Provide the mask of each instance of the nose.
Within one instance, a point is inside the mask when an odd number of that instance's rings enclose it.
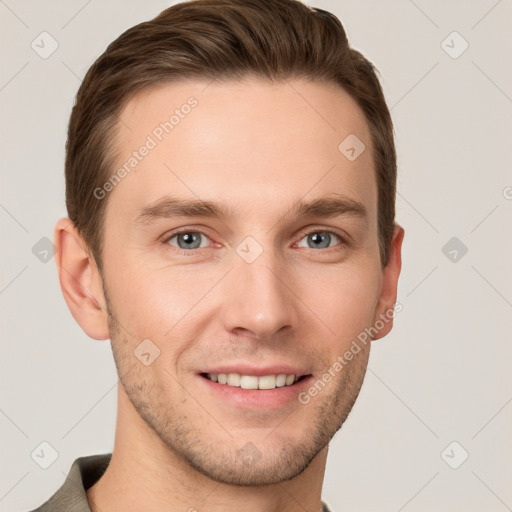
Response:
[[[235,334],[249,334],[259,339],[271,339],[279,331],[296,327],[298,318],[297,303],[283,262],[279,262],[272,255],[270,250],[266,250],[253,263],[248,263],[240,258],[235,258],[234,266],[229,276],[226,293],[227,298],[223,307],[223,320],[225,329],[229,332]]]

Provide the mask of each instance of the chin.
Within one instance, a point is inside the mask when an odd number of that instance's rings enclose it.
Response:
[[[309,465],[317,453],[306,453],[303,448],[283,448],[280,453],[273,450],[263,453],[258,450],[254,444],[249,442],[240,450],[228,457],[224,454],[205,453],[187,458],[191,466],[200,473],[217,482],[230,485],[245,487],[267,486],[293,479],[304,471]]]

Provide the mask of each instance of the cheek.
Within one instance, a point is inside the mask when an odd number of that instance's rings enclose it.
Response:
[[[211,265],[193,270],[190,266],[163,268],[159,266],[141,264],[141,259],[122,257],[115,261],[109,261],[108,292],[120,321],[134,336],[153,339],[157,342],[173,338],[189,329],[191,318],[195,316],[195,321],[201,323],[217,307],[222,307],[222,300],[214,299],[215,293],[210,293],[225,273],[225,268]],[[373,321],[380,285],[380,268],[375,259],[362,257],[337,265],[301,265],[289,268],[287,274],[296,298],[290,296],[296,308],[304,313],[297,328],[307,330],[315,326],[324,332],[326,338],[336,336],[336,346],[341,342],[349,342]]]
[[[198,271],[193,271],[192,266],[176,267],[164,267],[140,263],[143,258],[125,259],[118,262],[119,267],[109,273],[108,286],[109,297],[114,305],[121,321],[134,336],[142,336],[157,340],[166,340],[183,329],[191,317],[190,312],[194,313],[197,305],[222,276],[222,271],[219,275],[214,269]]]
[[[373,264],[355,267],[351,266],[327,269],[316,273],[314,279],[303,280],[300,295],[313,313],[326,325],[326,331],[337,338],[337,342],[349,342],[372,323],[374,316],[380,284],[380,274],[378,268]]]

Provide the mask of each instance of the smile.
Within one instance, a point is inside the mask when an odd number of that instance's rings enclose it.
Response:
[[[302,379],[304,376],[298,378],[293,374],[282,374],[255,376],[253,375],[243,375],[236,373],[203,373],[202,376],[214,382],[228,386],[233,387],[251,390],[271,390],[276,388],[290,386]]]

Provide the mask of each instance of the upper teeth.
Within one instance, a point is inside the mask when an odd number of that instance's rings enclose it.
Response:
[[[277,387],[281,387],[293,384],[297,378],[294,374],[288,375],[285,374],[260,376],[242,375],[235,373],[222,373],[216,374],[212,373],[208,373],[207,376],[210,380],[234,387],[240,387],[244,389],[273,389]]]

